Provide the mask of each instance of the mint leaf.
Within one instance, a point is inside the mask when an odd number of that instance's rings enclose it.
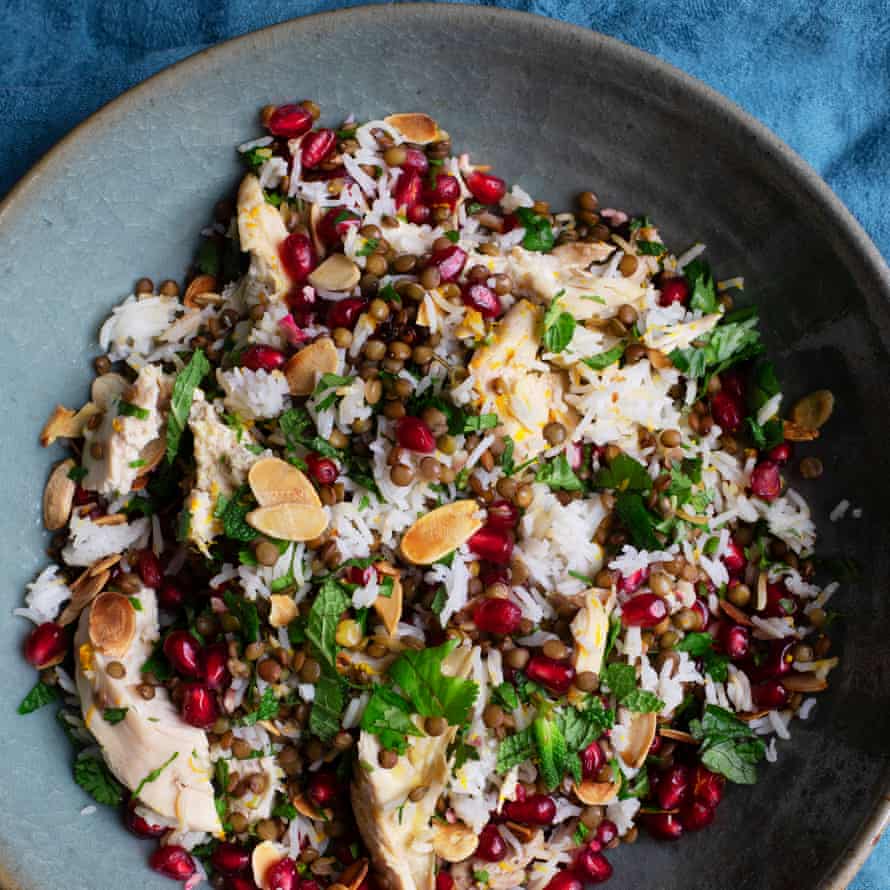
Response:
[[[620,453],[606,466],[601,467],[593,477],[592,484],[598,488],[610,489],[621,492],[626,491],[637,491],[646,495],[651,489],[652,481],[645,466],[628,455]]]
[[[178,451],[182,433],[187,423],[195,390],[210,370],[210,364],[202,350],[198,349],[193,354],[187,365],[177,375],[174,385],[167,425],[167,459],[171,464]]]
[[[496,427],[499,422],[498,414],[493,413],[478,415],[468,415],[464,418],[463,433],[479,432]]]
[[[757,328],[757,317],[752,317],[740,322],[723,322],[699,340],[704,345],[671,352],[669,357],[675,366],[689,377],[698,378],[708,378],[739,362],[752,358],[760,354],[764,350]]]
[[[323,672],[315,688],[315,696],[310,710],[309,728],[321,741],[326,743],[332,740],[340,730],[342,714],[345,706],[345,696],[342,682],[337,674],[327,670]]]
[[[223,600],[230,612],[239,619],[241,635],[245,642],[250,643],[258,641],[259,637],[259,617],[255,603],[237,595],[228,589],[223,592]]]
[[[505,738],[498,746],[496,768],[497,774],[502,774],[530,759],[535,755],[536,747],[530,727]]]
[[[619,343],[609,349],[596,355],[580,359],[583,364],[596,371],[600,371],[620,360],[624,352],[624,343]]]
[[[104,805],[115,806],[119,805],[123,798],[123,788],[114,777],[103,760],[96,757],[82,757],[75,761],[73,770],[76,783],[91,795],[96,802]]]
[[[39,680],[22,701],[17,710],[18,715],[24,715],[29,714],[53,702],[58,700],[58,694],[56,688],[46,684]]]
[[[654,242],[638,240],[635,245],[639,254],[644,255],[660,256],[661,254],[665,253],[666,249],[664,245],[659,242]]]
[[[688,283],[690,291],[690,308],[708,314],[718,312],[720,307],[717,299],[715,286],[709,265],[706,261],[697,258],[689,263],[684,267],[683,274]]]
[[[565,453],[561,453],[553,459],[543,464],[538,470],[535,477],[536,481],[545,483],[553,490],[579,491],[584,489],[581,481],[572,470]]]
[[[225,536],[235,540],[247,543],[257,538],[258,532],[247,523],[246,516],[256,506],[248,485],[242,485],[230,498],[220,494],[214,512],[214,517],[220,519],[223,525]]]
[[[622,522],[630,534],[634,543],[638,548],[651,551],[659,549],[660,543],[655,534],[656,520],[646,507],[640,494],[629,492],[621,492],[616,499],[616,510]]]
[[[620,701],[636,689],[636,670],[632,665],[621,663],[611,663],[606,665],[601,674],[601,680],[616,698]]]
[[[710,769],[723,775],[731,781],[741,784],[752,784],[756,782],[756,765],[765,755],[765,744],[750,727],[725,709],[710,704],[705,706],[702,719],[690,721],[689,731],[701,744],[699,751],[702,763]]]
[[[693,632],[687,634],[675,647],[677,651],[687,652],[691,656],[696,658],[701,657],[712,650],[714,640],[711,635],[703,632]]]
[[[246,714],[241,718],[232,721],[233,725],[240,726],[252,726],[261,720],[270,720],[277,716],[279,708],[279,702],[273,688],[270,686],[265,691],[256,709]]]
[[[548,252],[553,248],[555,240],[552,227],[549,221],[544,217],[535,213],[531,208],[521,207],[516,210],[516,215],[525,230],[525,233],[522,244],[526,250],[541,252]]]
[[[576,320],[571,313],[560,309],[559,300],[565,291],[560,291],[553,298],[544,316],[542,341],[545,351],[552,353],[562,352],[569,344],[576,328]]]
[[[323,583],[317,594],[310,610],[306,630],[307,637],[314,646],[321,658],[328,664],[331,669],[335,670],[336,655],[339,648],[335,639],[337,625],[343,613],[350,605],[351,599],[342,584],[329,576]]]
[[[555,720],[539,716],[532,723],[532,730],[538,754],[539,773],[549,791],[555,789],[561,782],[569,762],[568,752],[566,741]]]
[[[377,736],[382,747],[404,754],[407,749],[407,736],[424,736],[411,718],[411,704],[390,688],[383,686],[377,686],[374,691],[364,711],[360,725],[362,729]]]
[[[659,713],[664,707],[664,702],[658,696],[651,692],[640,689],[636,689],[622,698],[621,703],[622,705],[632,711],[642,713]]]

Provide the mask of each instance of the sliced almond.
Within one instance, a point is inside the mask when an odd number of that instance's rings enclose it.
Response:
[[[447,823],[436,822],[433,829],[433,847],[437,855],[449,863],[455,863],[465,860],[474,853],[478,845],[478,836],[471,828],[460,822],[451,824]]]
[[[199,299],[202,295],[214,293],[217,288],[217,283],[216,279],[213,275],[203,274],[194,278],[189,284],[186,289],[183,300],[184,305],[190,308],[201,308],[207,304],[207,300],[203,301]],[[217,299],[220,299],[217,294]]]
[[[263,890],[272,890],[266,876],[270,868],[286,857],[286,851],[282,845],[269,841],[262,841],[254,850],[251,857],[251,866],[255,885]]]
[[[398,131],[407,142],[422,145],[437,141],[441,138],[441,132],[436,121],[426,114],[420,113],[398,113],[386,117],[384,121]]]
[[[326,373],[335,373],[338,366],[338,359],[336,347],[330,338],[324,337],[316,340],[293,355],[288,361],[284,369],[291,395],[310,395],[315,388],[317,376]]]
[[[307,504],[321,506],[321,502],[316,490],[306,475],[297,468],[283,460],[275,457],[267,457],[259,460],[249,469],[248,480],[251,490],[261,507],[272,506],[285,503]]]
[[[378,595],[373,604],[375,610],[382,621],[387,631],[391,636],[396,633],[403,609],[403,590],[400,578],[400,572],[388,563],[382,562],[375,565],[379,573],[392,578],[393,582],[391,596]]]
[[[340,292],[348,292],[353,290],[360,280],[361,272],[358,266],[348,257],[343,254],[337,253],[331,255],[316,267],[308,277],[309,283],[314,287],[322,290]]]
[[[298,813],[311,820],[320,820],[324,818],[323,812],[308,800],[302,792],[291,795],[291,802]]]
[[[123,513],[116,513],[112,514],[108,514],[99,517],[93,521],[94,525],[101,526],[115,526],[127,523],[127,516]]]
[[[309,227],[314,249],[318,257],[322,257],[326,256],[327,251],[324,243],[319,234],[318,230],[323,214],[321,207],[316,203],[312,203],[310,207],[309,216]]]
[[[833,413],[835,400],[833,393],[829,390],[824,389],[812,392],[797,402],[791,410],[791,420],[806,430],[818,430],[827,422]]]
[[[621,787],[620,782],[597,782],[590,780],[586,780],[574,786],[574,791],[579,800],[589,806],[602,806],[615,799]]]
[[[128,380],[119,373],[110,372],[96,377],[91,384],[91,401],[102,407],[107,407],[112,400],[120,396],[129,385]]]
[[[53,531],[63,528],[68,522],[71,514],[76,487],[76,483],[68,476],[75,465],[73,459],[66,459],[55,466],[48,479],[43,496],[43,519],[45,527],[49,530]]]
[[[768,576],[767,572],[761,571],[758,576],[756,606],[756,611],[760,612],[766,607],[767,603],[768,593],[767,589],[768,585]]]
[[[681,731],[672,729],[668,727],[662,727],[658,729],[659,736],[660,735],[671,740],[687,744],[697,745],[698,741],[691,734]]]
[[[819,431],[815,429],[806,429],[793,421],[785,419],[783,423],[783,435],[786,440],[794,442],[803,442],[812,441],[819,437]]]
[[[153,471],[161,462],[165,456],[167,447],[164,439],[160,438],[156,438],[145,445],[140,452],[140,459],[142,463],[138,470],[138,476],[143,477]]]
[[[318,537],[328,525],[328,518],[325,512],[320,506],[304,504],[280,504],[273,506],[261,507],[247,514],[246,522],[258,531],[271,537],[288,541],[307,541]]]
[[[84,608],[90,604],[105,587],[110,578],[110,571],[106,570],[96,575],[90,575],[90,570],[86,569],[71,587],[72,593],[72,598],[57,620],[60,625],[65,626],[76,620]]]
[[[338,882],[349,890],[357,890],[361,886],[368,874],[369,868],[369,861],[365,858],[357,860],[349,865],[340,875]]]
[[[781,680],[782,686],[791,692],[812,693],[822,692],[828,688],[828,683],[827,679],[819,677],[812,673],[793,673],[784,675]]]
[[[402,554],[409,562],[419,565],[428,565],[445,556],[462,545],[482,526],[482,522],[477,516],[478,506],[474,500],[461,500],[437,508],[419,518],[404,534],[401,543]]]
[[[105,592],[96,598],[91,609],[89,619],[89,634],[90,640],[96,650],[115,659],[125,655],[136,633],[136,615],[134,607],[127,596],[113,592]]]
[[[298,609],[294,601],[291,597],[285,595],[273,594],[270,598],[271,608],[270,610],[269,621],[272,627],[278,628],[287,626],[298,616]]]
[[[98,560],[88,567],[85,574],[89,577],[94,577],[98,576],[118,563],[122,558],[122,554],[112,554]]]
[[[506,825],[515,836],[523,843],[528,843],[533,840],[540,830],[531,826],[510,821],[506,821]]]
[[[634,712],[631,716],[631,722],[628,735],[628,744],[620,755],[625,764],[633,768],[640,768],[645,760],[655,735],[657,724],[656,713],[642,713]]]
[[[761,709],[756,711],[735,714],[738,719],[744,722],[750,722],[754,720],[763,718],[769,713],[769,709]]]
[[[56,406],[40,434],[40,442],[43,447],[47,447],[59,438],[78,438],[82,436],[87,423],[92,416],[101,413],[101,409],[94,402],[89,402],[76,412],[61,405]]]
[[[724,613],[728,615],[734,621],[739,624],[749,627],[753,626],[751,619],[746,613],[727,600],[721,599],[719,602],[719,606]]]

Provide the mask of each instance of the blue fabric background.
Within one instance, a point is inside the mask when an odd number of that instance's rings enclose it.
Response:
[[[604,32],[655,54],[708,83],[764,122],[814,166],[863,224],[885,257],[890,257],[890,221],[886,209],[890,193],[887,171],[890,158],[890,0],[598,0],[505,0],[499,5],[545,14]],[[358,4],[297,0],[0,0],[0,122],[0,196],[4,195],[28,168],[68,130],[122,91],[177,60],[220,41],[294,16]],[[849,890],[890,890],[890,836],[874,854]]]

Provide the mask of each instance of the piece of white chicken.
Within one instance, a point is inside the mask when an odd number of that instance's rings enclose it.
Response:
[[[134,611],[135,631],[125,652],[112,655],[104,651],[91,634],[91,616],[96,602],[82,613],[75,639],[76,681],[85,724],[101,746],[103,756],[112,773],[146,805],[161,815],[174,820],[184,830],[221,833],[221,825],[215,806],[208,738],[203,731],[184,723],[163,687],[157,687],[155,697],[147,701],[139,693],[142,667],[160,636],[155,591],[144,587],[135,595],[141,608]],[[105,708],[127,708],[121,722],[111,723],[103,717]],[[121,663],[124,675],[117,679],[107,672],[111,661]],[[161,770],[155,779],[149,778],[157,770]]]
[[[576,673],[592,672],[598,675],[601,671],[609,629],[609,615],[615,599],[611,591],[593,587],[583,592],[584,604],[575,616],[571,624],[571,629],[575,642],[573,658]]]
[[[241,249],[251,254],[250,276],[265,286],[267,299],[271,302],[281,299],[289,292],[292,282],[280,259],[279,247],[289,235],[279,210],[266,202],[258,177],[248,173],[243,179],[239,189],[237,201],[237,221]]]

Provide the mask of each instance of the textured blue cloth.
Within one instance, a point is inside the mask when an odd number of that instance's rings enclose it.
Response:
[[[884,209],[890,197],[890,182],[886,174],[890,160],[890,0],[648,0],[505,0],[501,5],[556,17],[612,35],[657,55],[713,86],[765,123],[815,167],[868,230],[885,257],[890,257],[890,220]],[[0,0],[0,17],[4,31],[0,46],[0,157],[0,197],[33,163],[72,127],[122,91],[173,62],[220,41],[295,16],[357,4],[303,0]],[[890,890],[890,840],[886,838],[849,890]]]

